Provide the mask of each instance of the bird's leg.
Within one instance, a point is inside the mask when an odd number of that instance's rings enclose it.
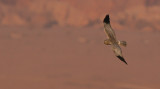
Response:
[[[111,45],[111,43],[109,39],[105,39],[107,40],[104,40],[104,44],[107,45]]]

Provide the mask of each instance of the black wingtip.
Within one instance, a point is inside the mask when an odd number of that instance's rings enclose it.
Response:
[[[104,23],[109,24],[110,24],[110,21],[109,14],[107,14],[103,21]]]
[[[120,56],[117,56],[118,58],[126,64],[128,65],[124,58]]]

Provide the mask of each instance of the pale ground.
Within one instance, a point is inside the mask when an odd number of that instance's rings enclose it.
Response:
[[[103,28],[88,28],[90,27],[82,28],[72,28],[52,27],[54,28],[47,29],[15,28],[1,28],[0,33],[0,89],[160,89],[160,52],[159,54],[160,46],[160,32],[147,32],[131,30],[124,30],[122,31],[116,30],[117,37],[121,40],[126,40],[128,43],[127,47],[122,47],[123,53],[124,56],[129,65],[126,65],[114,56],[110,46],[105,46],[102,41],[107,37],[104,33]]]

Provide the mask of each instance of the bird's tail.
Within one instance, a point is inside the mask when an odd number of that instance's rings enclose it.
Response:
[[[118,44],[125,47],[127,46],[127,42],[125,41],[118,41]]]

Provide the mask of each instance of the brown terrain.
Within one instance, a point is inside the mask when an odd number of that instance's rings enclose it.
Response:
[[[0,89],[160,89],[160,52],[159,54],[160,46],[160,0],[83,0],[0,0]],[[120,61],[113,53],[110,46],[103,45],[106,38],[103,28],[103,19],[106,14],[110,14],[112,27],[114,28],[119,40],[126,40],[128,44],[127,47],[122,47],[124,57],[128,64],[127,65]]]

